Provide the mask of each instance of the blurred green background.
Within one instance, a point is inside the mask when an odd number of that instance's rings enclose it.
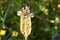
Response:
[[[57,8],[58,2],[58,0],[0,0],[0,29],[2,29],[3,31],[3,29],[7,31],[6,34],[6,35],[0,37],[1,40],[24,40],[24,37],[21,33],[19,28],[20,28],[19,24],[20,26],[20,18],[21,17],[17,16],[17,11],[21,9],[23,5],[28,4],[26,5],[32,8],[30,8],[31,12],[35,13],[34,14],[34,18],[31,19],[32,23],[32,31],[28,38],[28,40],[51,40],[52,39],[52,35],[56,33],[58,33],[59,35],[60,31],[60,14],[58,6]],[[14,31],[14,30],[18,32],[19,33],[18,36],[11,36],[13,31]]]

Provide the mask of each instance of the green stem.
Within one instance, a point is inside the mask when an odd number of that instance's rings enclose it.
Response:
[[[0,40],[1,40],[1,36],[0,35]]]
[[[13,0],[9,0],[9,2],[10,2],[6,8],[7,9],[3,12],[5,13],[4,16],[3,21],[4,19],[3,24],[3,28],[5,28],[5,24],[6,18],[10,9],[12,1]]]
[[[3,20],[3,28],[5,28],[5,24],[6,18],[10,9],[10,6],[7,7],[9,8],[6,8]]]

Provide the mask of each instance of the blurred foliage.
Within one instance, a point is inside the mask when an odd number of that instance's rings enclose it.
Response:
[[[6,31],[6,35],[1,37],[1,40],[24,40],[24,38],[20,31],[19,27],[20,29],[19,24],[20,26],[20,17],[17,16],[17,11],[21,9],[25,4],[31,7],[30,11],[31,9],[31,12],[33,12],[35,16],[33,16],[35,17],[31,19],[32,21],[32,31],[28,38],[28,40],[51,40],[52,39],[52,35],[56,33],[56,32],[60,34],[60,11],[58,10],[60,10],[57,6],[58,2],[57,4],[58,1],[56,0],[0,0],[0,29],[5,29]],[[16,36],[12,36],[12,32],[14,31],[17,31],[19,33],[18,36],[14,37]],[[58,17],[57,19],[55,18]],[[52,22],[50,21],[53,20]],[[54,22],[53,23],[53,21],[54,21]],[[57,23],[57,21],[58,21],[58,22]]]

